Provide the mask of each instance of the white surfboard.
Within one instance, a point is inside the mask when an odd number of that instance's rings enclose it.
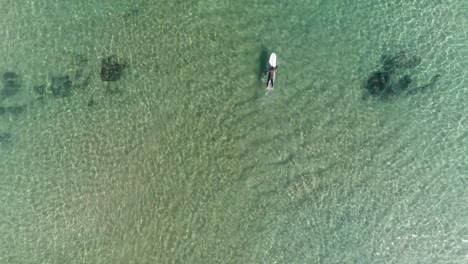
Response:
[[[269,66],[272,67],[276,67],[276,55],[277,54],[273,53],[270,55],[269,62]]]
[[[267,88],[265,88],[269,91],[273,90],[273,87],[276,75],[274,71],[271,71],[270,73],[270,69],[277,66],[276,63],[276,54],[274,53],[273,52],[270,56],[269,60],[268,73],[267,84]]]

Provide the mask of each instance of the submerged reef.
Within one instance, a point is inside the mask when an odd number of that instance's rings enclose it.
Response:
[[[420,65],[422,59],[418,56],[414,55],[410,56],[403,51],[392,54],[385,54],[380,57],[380,67],[369,75],[365,84],[365,87],[369,95],[381,98],[383,99],[390,98],[405,94],[414,94],[427,88],[434,85],[440,76],[439,74],[433,77],[429,83],[418,87],[411,88],[413,81],[410,71]]]

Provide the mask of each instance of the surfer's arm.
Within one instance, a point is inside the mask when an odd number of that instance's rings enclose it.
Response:
[[[273,67],[263,72],[264,73],[268,73],[268,72],[276,70],[278,67],[276,66],[277,67]]]

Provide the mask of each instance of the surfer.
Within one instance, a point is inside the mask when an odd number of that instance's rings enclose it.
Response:
[[[275,75],[275,71],[278,67],[279,66],[274,67],[272,66],[264,73],[267,73],[267,87],[266,89],[270,91],[273,90]]]

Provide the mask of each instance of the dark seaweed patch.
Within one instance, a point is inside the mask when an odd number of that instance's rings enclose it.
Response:
[[[10,142],[12,137],[11,133],[7,132],[0,132],[0,142],[2,143],[6,143]]]
[[[102,59],[101,71],[100,75],[102,80],[105,81],[116,81],[120,79],[122,75],[123,71],[127,66],[126,64],[121,62],[121,60],[114,55]]]
[[[46,86],[44,85],[36,85],[35,87],[34,85],[34,90],[37,94],[42,95],[46,92]]]
[[[5,72],[2,77],[4,78],[2,79],[3,85],[3,90],[1,91],[1,95],[5,97],[13,96],[17,94],[18,93],[21,86],[21,85],[18,74],[14,72]]]
[[[52,77],[52,82],[50,86],[50,89],[55,97],[67,97],[71,95],[73,86],[72,87],[72,82],[67,74],[63,76],[56,76]]]
[[[405,52],[401,51],[394,54],[388,54],[382,55],[380,60],[382,65],[382,70],[391,74],[392,74],[399,70],[410,69],[412,69],[416,67],[421,63],[421,59],[420,57],[415,55],[411,56],[407,56]]]
[[[437,80],[440,76],[439,74],[433,77],[429,83],[419,87],[414,88],[410,88],[412,83],[412,76],[407,72],[421,64],[422,59],[415,55],[409,56],[403,51],[392,54],[385,54],[381,56],[380,61],[381,64],[378,70],[371,73],[367,79],[365,87],[370,95],[383,98],[398,96],[404,94],[414,94],[427,88],[434,85]]]
[[[18,115],[24,112],[25,108],[25,106],[21,106],[21,105],[19,106],[10,106],[5,108],[7,113],[13,114],[14,115]]]
[[[388,72],[382,71],[376,71],[371,74],[367,81],[367,85],[366,85],[368,92],[372,95],[380,96],[381,95],[385,92],[389,92],[388,91],[390,87],[390,75]]]
[[[90,98],[87,105],[89,107],[93,107],[97,104],[94,99],[95,98]]]
[[[412,80],[410,76],[409,75],[405,75],[399,79],[396,88],[401,92],[405,90],[409,87],[412,82]]]

